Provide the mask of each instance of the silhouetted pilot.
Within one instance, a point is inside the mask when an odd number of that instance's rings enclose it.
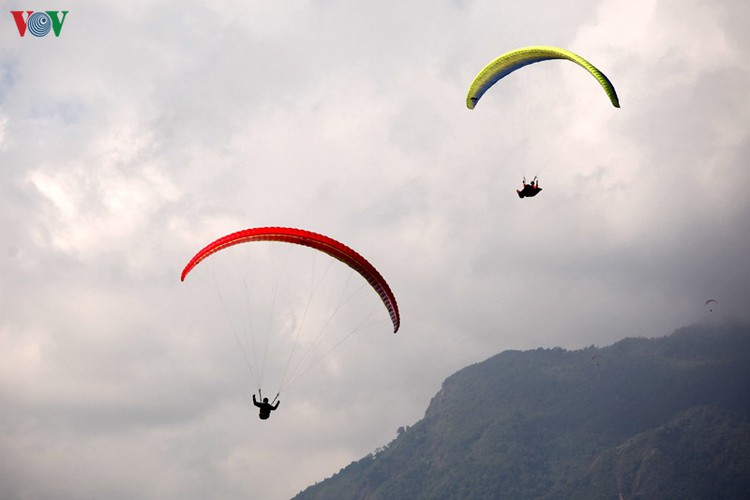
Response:
[[[254,393],[252,397],[255,406],[259,408],[259,418],[263,420],[270,418],[270,413],[278,408],[280,401],[276,402],[275,407],[268,402],[268,398],[263,398],[263,401],[259,403],[256,399]]]
[[[526,184],[525,176],[522,182],[523,186],[523,190],[516,190],[520,198],[536,196],[543,188],[538,187],[538,181],[537,177],[534,177],[530,184]]]

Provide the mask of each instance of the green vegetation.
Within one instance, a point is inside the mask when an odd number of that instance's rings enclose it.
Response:
[[[301,492],[296,499],[512,499],[723,498],[750,498],[750,351],[750,325],[716,327],[692,326],[658,339],[629,338],[608,347],[567,351],[559,348],[504,352],[483,362],[467,367],[446,379],[440,392],[433,399],[423,419],[408,429],[400,428],[396,439],[376,453],[351,464],[336,475]]]

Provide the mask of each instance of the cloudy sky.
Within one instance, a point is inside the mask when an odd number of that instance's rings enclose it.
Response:
[[[8,0],[0,12],[0,491],[2,498],[286,498],[394,439],[397,428],[419,420],[445,376],[506,349],[605,346],[627,336],[661,336],[692,322],[750,320],[750,204],[747,197],[750,120],[750,4],[744,0],[581,0],[575,3],[546,0],[302,1]],[[300,227],[326,234],[351,246],[375,264],[391,285],[401,309],[402,328],[393,336],[385,310],[370,289],[357,292],[358,305],[344,305],[339,324],[365,314],[368,323],[282,394],[282,405],[269,421],[260,422],[248,398],[255,389],[244,355],[201,276],[180,283],[180,270],[195,252],[218,236],[243,228],[269,225]],[[552,62],[531,66],[493,87],[472,112],[465,108],[465,94],[474,76],[489,60],[513,48],[539,44],[562,46],[581,54],[609,76],[619,93],[622,109],[614,109],[594,79],[572,63]],[[10,10],[69,10],[59,37],[20,37]],[[523,177],[538,174],[544,192],[533,200],[519,200],[514,192]],[[261,311],[270,301],[264,279],[249,279],[261,292],[249,299]],[[300,312],[279,302],[284,318],[296,318]],[[284,366],[283,356],[272,351],[267,364]],[[703,305],[710,297],[721,302],[712,314]],[[243,273],[267,272],[265,253],[260,266]]]

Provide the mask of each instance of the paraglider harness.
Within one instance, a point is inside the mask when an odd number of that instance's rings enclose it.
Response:
[[[256,401],[254,393],[252,396],[253,404],[259,408],[259,419],[265,420],[269,418],[272,411],[276,410],[281,402],[277,401],[279,394],[278,392],[270,404],[267,399],[268,398],[263,399],[260,388],[258,390],[260,402]]]
[[[538,180],[536,176],[528,185],[524,176],[522,183],[523,185],[523,190],[517,190],[519,198],[529,197],[533,197],[537,195],[543,188],[538,187]]]

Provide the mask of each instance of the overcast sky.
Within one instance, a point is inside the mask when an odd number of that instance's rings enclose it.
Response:
[[[0,16],[0,498],[286,498],[394,439],[397,428],[418,421],[445,376],[506,349],[605,346],[627,336],[662,336],[692,322],[750,320],[750,204],[747,197],[750,120],[750,4],[745,0],[582,0],[575,3],[546,0],[302,1],[8,0]],[[393,336],[386,311],[369,288],[357,294],[374,325],[352,336],[282,395],[282,405],[269,421],[261,422],[248,398],[255,389],[241,351],[200,279],[179,281],[182,266],[205,244],[237,229],[271,225],[299,227],[329,235],[364,254],[388,280],[401,308],[402,329]],[[619,95],[622,109],[614,109],[596,81],[576,65],[560,61],[533,65],[493,86],[472,112],[465,107],[466,90],[477,72],[494,57],[519,46],[560,45],[583,56],[609,76]],[[20,37],[10,10],[69,10],[59,37]],[[543,193],[520,201],[514,192],[523,177],[538,174]],[[710,314],[703,303],[711,297],[720,301]],[[268,302],[270,292],[251,299]]]

